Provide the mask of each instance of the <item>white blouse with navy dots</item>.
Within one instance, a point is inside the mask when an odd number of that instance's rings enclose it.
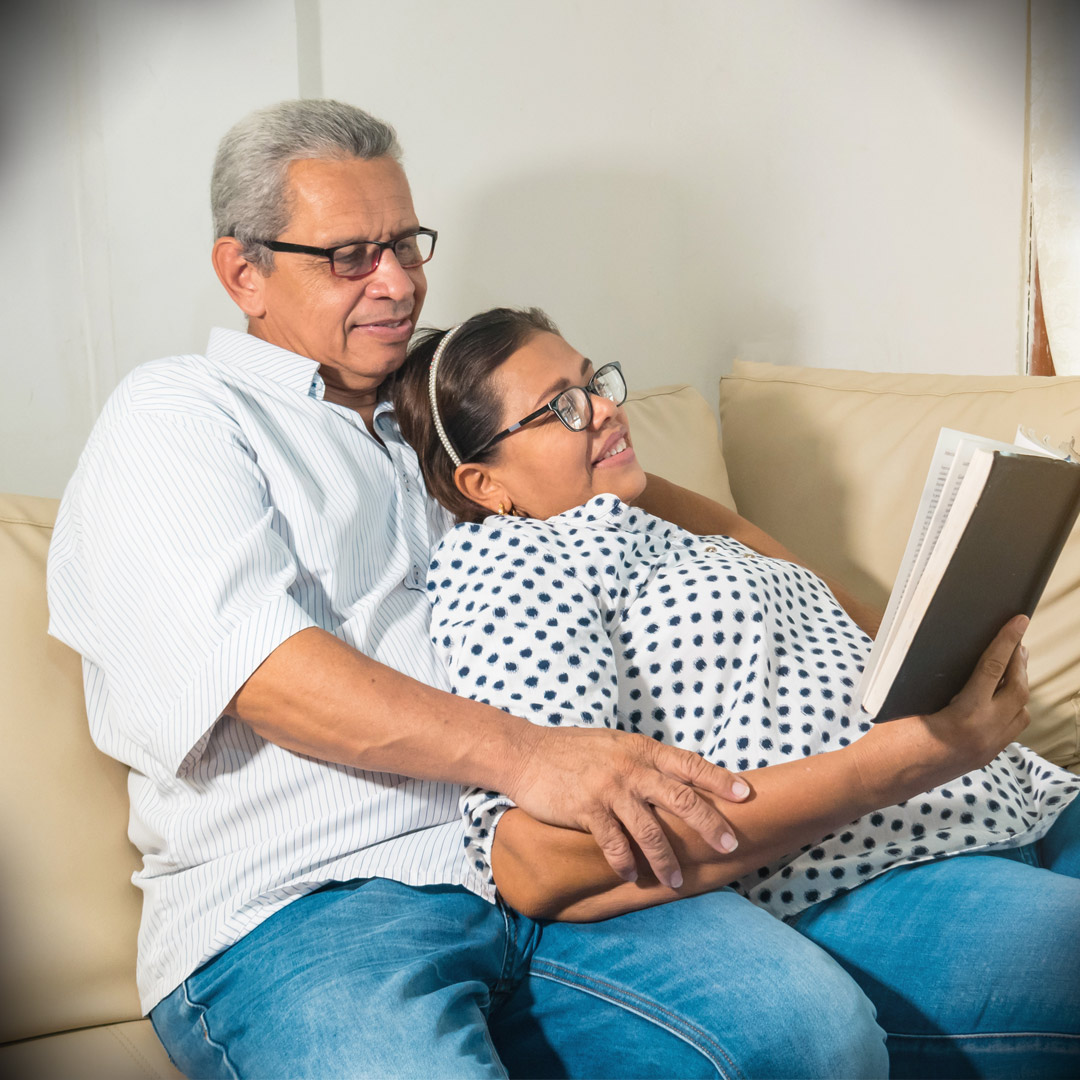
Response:
[[[429,572],[433,642],[457,693],[541,724],[610,727],[633,731],[691,750],[730,770],[757,768],[846,746],[871,727],[852,697],[871,642],[847,616],[822,581],[803,567],[761,556],[727,536],[700,537],[625,504],[613,495],[603,495],[549,520],[497,517],[453,528],[437,548]],[[754,902],[783,918],[859,884],[890,868],[945,856],[1027,844],[1041,837],[1080,788],[1079,779],[1014,742],[987,766],[907,801],[868,815],[732,884]],[[497,820],[513,802],[501,794],[472,789],[462,796],[466,859],[486,876],[488,900],[495,896],[489,852]]]

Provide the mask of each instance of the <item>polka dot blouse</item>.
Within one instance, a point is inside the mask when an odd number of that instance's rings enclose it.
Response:
[[[460,524],[448,533],[434,553],[427,586],[433,606],[432,637],[456,692],[541,724],[619,728],[683,747],[733,771],[752,769],[845,747],[871,727],[852,697],[871,642],[846,615],[822,581],[803,567],[764,557],[728,537],[698,537],[610,496],[605,494],[549,520],[490,517],[482,524]],[[781,918],[896,867],[958,853],[1017,846],[1039,839],[1080,788],[1079,779],[1014,742],[987,766],[907,801],[861,817],[824,838],[733,883],[734,888]],[[473,789],[462,794],[465,858],[484,875],[488,900],[495,896],[489,851],[498,818],[513,802],[501,794]]]

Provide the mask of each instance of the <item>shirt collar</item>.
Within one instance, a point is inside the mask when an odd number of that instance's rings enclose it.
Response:
[[[273,382],[307,396],[323,397],[325,386],[318,370],[319,366],[317,362],[271,344],[249,333],[217,327],[211,330],[206,354],[208,359]]]

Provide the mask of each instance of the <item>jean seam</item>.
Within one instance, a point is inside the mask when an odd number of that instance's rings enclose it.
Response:
[[[189,993],[188,981],[186,979],[181,985],[183,992],[185,1003],[198,1013],[199,1021],[205,1040],[215,1049],[219,1052],[232,1080],[241,1080],[239,1073],[231,1061],[223,1044],[214,1039],[209,1030],[206,1018],[208,1007],[200,1002],[193,1000]]]
[[[1080,1041],[1080,1035],[1072,1033],[1039,1031],[1025,1031],[954,1033],[950,1034],[938,1033],[925,1034],[901,1033],[886,1031],[887,1039],[936,1040],[945,1041],[967,1039],[1000,1039],[1023,1038],[1053,1038]]]
[[[703,1030],[677,1014],[642,996],[617,985],[590,977],[585,977],[566,967],[547,961],[534,961],[529,974],[577,989],[624,1009],[662,1028],[691,1046],[706,1057],[724,1080],[744,1080],[743,1074],[724,1049]]]

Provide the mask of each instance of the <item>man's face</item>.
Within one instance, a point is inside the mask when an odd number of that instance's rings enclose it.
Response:
[[[383,250],[378,267],[368,276],[353,280],[333,276],[328,259],[299,253],[277,253],[273,272],[259,277],[264,315],[251,319],[248,330],[265,340],[318,362],[330,394],[335,390],[354,394],[371,392],[404,361],[407,344],[418,319],[427,289],[423,266],[403,270],[390,250]],[[291,219],[285,231],[274,240],[326,248],[360,240],[389,241],[419,226],[407,180],[399,164],[386,157],[369,160],[303,160],[292,163],[289,170]]]

